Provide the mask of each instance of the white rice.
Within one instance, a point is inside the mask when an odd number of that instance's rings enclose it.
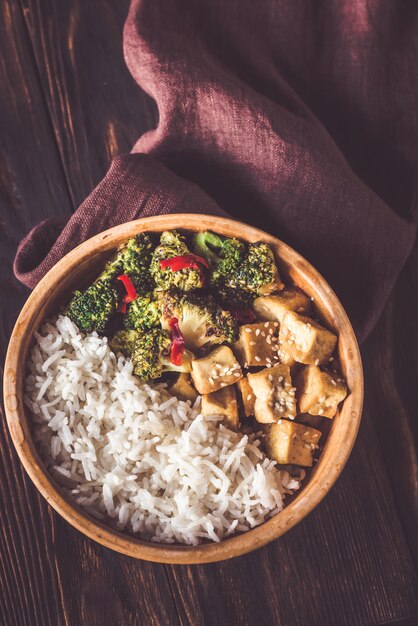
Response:
[[[59,316],[43,326],[36,337],[29,361],[25,400],[33,416],[36,439],[49,470],[75,502],[95,517],[154,542],[196,544],[204,540],[218,541],[236,531],[247,531],[283,509],[284,497],[299,488],[303,473],[295,478],[264,456],[257,436],[233,432],[220,423],[220,417],[202,417],[199,398],[193,406],[170,395],[165,384],[143,384],[132,373],[132,361],[110,351],[106,338],[94,333],[85,337],[67,317]]]

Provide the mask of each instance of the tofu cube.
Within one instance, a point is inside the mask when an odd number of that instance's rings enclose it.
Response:
[[[289,354],[284,346],[278,340],[277,345],[277,354],[278,360],[276,361],[275,359],[275,362],[290,366],[288,367],[292,368],[296,363],[295,359]]]
[[[220,346],[204,357],[192,360],[191,365],[192,369],[191,374],[194,385],[200,394],[207,394],[237,382],[242,376],[242,370],[231,349],[227,346]]]
[[[297,396],[299,407],[301,412],[331,418],[335,416],[338,405],[347,396],[347,389],[345,384],[340,377],[320,370],[316,365],[310,365],[302,368],[298,375],[297,382]]]
[[[242,400],[242,404],[244,411],[245,416],[249,417],[254,415],[255,399],[255,395],[248,381],[248,377],[243,377],[238,381],[237,386],[239,390]]]
[[[271,423],[276,422],[282,417],[287,417],[294,418],[296,414],[295,388],[292,386],[292,382],[289,367],[285,365],[280,364],[271,368],[267,368],[259,372],[248,374],[248,381],[256,397],[254,409],[255,419],[261,423]]]
[[[238,408],[235,389],[235,386],[228,386],[208,394],[204,394],[202,397],[202,413],[204,416],[215,415],[220,415],[223,417],[223,421],[230,429],[237,430],[239,426],[239,421]]]
[[[305,425],[286,420],[279,420],[279,422],[270,426],[266,438],[268,457],[276,461],[280,464],[293,464],[308,467],[313,466],[313,458],[314,450],[318,447],[318,443],[321,436],[320,431]]]
[[[326,361],[331,355],[335,348],[337,341],[337,336],[327,329],[308,317],[302,316],[294,312],[286,312],[282,319],[279,335],[279,340],[283,350],[300,363],[318,365]]]
[[[263,320],[268,320],[281,322],[285,313],[289,311],[294,311],[298,313],[309,314],[311,310],[311,300],[302,290],[296,287],[287,287],[278,294],[263,296],[256,298],[253,303],[253,307],[258,317]]]
[[[271,365],[277,360],[277,349],[279,326],[278,322],[260,322],[262,323],[246,324],[239,327],[239,340],[233,345],[233,349],[239,361],[243,367],[254,367]]]
[[[195,388],[192,383],[190,375],[181,372],[175,382],[168,386],[168,390],[171,394],[184,401],[190,400],[193,404],[197,398],[198,394]]]

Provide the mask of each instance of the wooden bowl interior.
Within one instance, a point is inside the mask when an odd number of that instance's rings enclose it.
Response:
[[[231,220],[198,215],[170,215],[140,220],[119,226],[98,235],[75,249],[54,267],[31,294],[18,319],[11,338],[7,355],[4,380],[6,413],[13,440],[23,464],[38,488],[52,506],[68,521],[82,532],[104,545],[135,557],[154,561],[174,563],[194,563],[215,561],[236,556],[257,548],[278,537],[300,520],[315,507],[329,490],[341,471],[350,453],[360,422],[363,395],[362,367],[357,343],[349,321],[339,301],[325,281],[313,267],[292,249],[272,236],[244,224]],[[91,517],[70,500],[47,471],[33,441],[30,416],[23,402],[23,396],[26,365],[34,334],[48,317],[58,312],[62,305],[66,304],[72,291],[85,285],[99,273],[105,261],[132,235],[141,231],[160,231],[173,228],[181,228],[192,232],[207,229],[212,229],[227,236],[235,236],[248,241],[265,240],[275,252],[280,272],[285,282],[290,280],[314,298],[316,311],[325,324],[339,334],[338,348],[342,372],[347,381],[349,394],[333,421],[318,463],[309,474],[300,493],[292,497],[284,511],[262,525],[246,533],[229,538],[217,544],[209,543],[194,547],[151,544],[115,530]]]

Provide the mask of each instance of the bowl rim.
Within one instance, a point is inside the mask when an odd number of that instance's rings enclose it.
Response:
[[[77,246],[54,265],[30,294],[21,311],[12,332],[6,356],[4,372],[4,398],[6,419],[15,448],[22,463],[34,484],[48,502],[64,519],[81,532],[104,546],[129,556],[153,562],[180,564],[208,563],[236,557],[259,548],[276,539],[298,523],[318,505],[336,482],[349,457],[357,435],[361,419],[364,392],[362,362],[355,334],[345,310],[334,292],[319,272],[303,257],[291,247],[276,237],[243,222],[222,216],[188,213],[176,213],[143,218],[118,225],[99,233]],[[201,228],[201,223],[207,221],[215,231],[245,229],[246,235],[237,231],[236,237],[251,240],[261,239],[273,244],[279,251],[278,256],[280,262],[282,252],[286,255],[285,263],[289,265],[297,264],[299,271],[308,272],[304,277],[310,284],[314,293],[321,293],[330,311],[332,309],[341,321],[338,335],[342,336],[341,323],[351,360],[351,371],[356,383],[344,402],[349,414],[341,419],[334,438],[340,447],[337,463],[330,447],[325,446],[315,470],[326,474],[320,487],[314,480],[310,480],[284,509],[274,517],[248,531],[220,541],[196,545],[164,544],[148,542],[117,530],[95,519],[79,507],[60,491],[59,486],[48,472],[32,441],[27,441],[21,421],[28,412],[19,395],[19,384],[23,385],[23,375],[26,365],[21,363],[25,341],[33,336],[32,320],[38,307],[45,297],[44,287],[50,283],[57,284],[65,268],[73,267],[88,256],[90,250],[110,249],[113,239],[128,239],[133,233],[149,230],[160,231],[172,228],[188,230],[191,226]]]

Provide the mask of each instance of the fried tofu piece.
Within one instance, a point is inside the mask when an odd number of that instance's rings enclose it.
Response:
[[[283,350],[300,363],[318,365],[326,361],[331,355],[335,348],[337,341],[337,336],[321,325],[308,317],[302,316],[294,312],[288,312],[283,316],[279,334],[279,340]]]
[[[235,386],[228,386],[208,394],[204,394],[202,397],[202,413],[204,416],[213,415],[219,415],[223,416],[223,421],[230,429],[237,430],[239,426],[239,421],[238,408],[235,389]]]
[[[311,310],[311,299],[302,290],[296,287],[287,287],[278,294],[258,297],[254,301],[252,306],[256,313],[258,318],[265,320],[276,321],[281,322],[283,317],[286,312],[291,311],[304,314],[309,314]]]
[[[259,372],[248,374],[248,381],[256,397],[254,411],[256,420],[261,423],[271,423],[276,422],[282,417],[287,417],[294,418],[296,414],[295,388],[292,386],[292,382],[289,367],[285,365],[279,364],[271,368],[267,368]]]
[[[207,394],[237,382],[242,376],[242,370],[231,349],[227,346],[220,346],[212,351],[204,357],[192,360],[191,365],[192,369],[191,374],[194,385],[200,394]]]
[[[331,418],[335,416],[339,403],[347,396],[347,389],[345,384],[341,378],[321,370],[316,365],[310,365],[302,368],[298,375],[297,382],[297,398],[301,412]]]
[[[282,344],[278,340],[277,345],[277,352],[278,360],[275,359],[275,362],[290,366],[288,368],[292,368],[296,363],[295,359],[290,355]]]
[[[254,415],[255,407],[255,395],[248,381],[248,377],[243,377],[238,381],[237,386],[239,390],[242,399],[242,403],[244,411],[245,416],[249,417]]]
[[[308,467],[313,466],[313,458],[314,450],[318,447],[318,443],[321,436],[321,432],[308,426],[287,420],[281,419],[277,423],[270,426],[266,437],[267,451],[268,457],[276,461],[280,464],[293,464]]]
[[[243,367],[254,367],[271,365],[276,361],[277,349],[279,326],[278,322],[260,322],[262,323],[246,324],[239,327],[239,340],[233,345],[233,349],[239,361]]]
[[[198,397],[198,393],[192,383],[190,375],[185,373],[180,373],[176,381],[169,385],[168,390],[171,394],[184,401],[190,400],[193,404]]]

